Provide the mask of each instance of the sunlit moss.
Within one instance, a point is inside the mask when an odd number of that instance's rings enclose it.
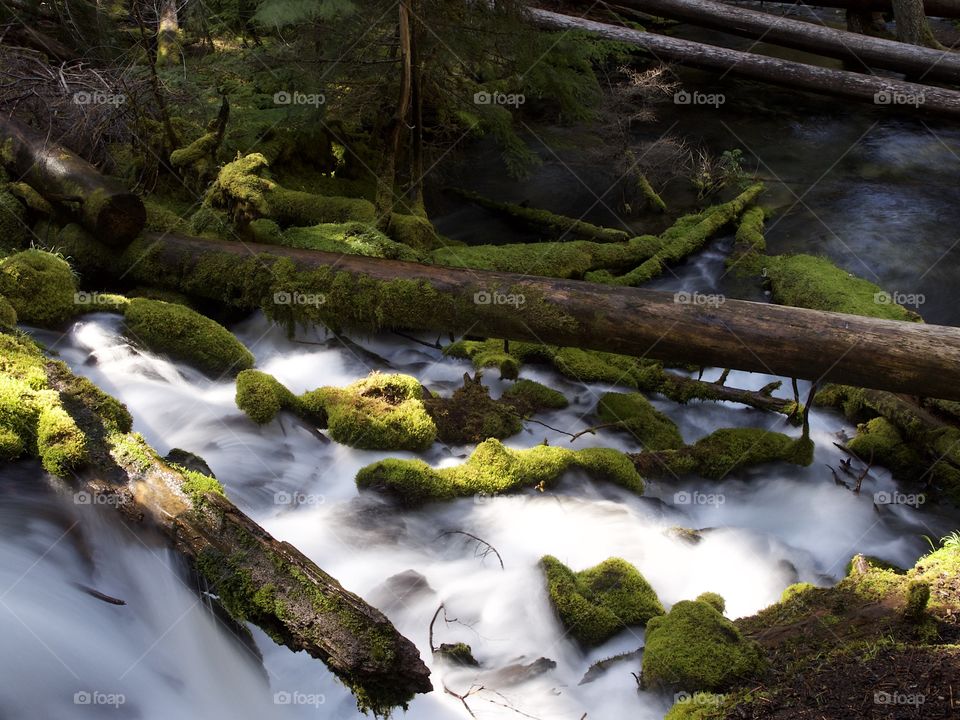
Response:
[[[683,439],[675,423],[666,416],[655,409],[645,397],[638,393],[605,393],[600,397],[596,411],[598,416],[605,424],[614,423],[617,428],[625,430],[632,434],[644,449],[656,451],[660,450],[675,449],[683,446]]]
[[[0,292],[14,309],[20,322],[47,327],[57,326],[75,314],[77,310],[75,302],[76,282],[68,263],[58,256],[36,249],[31,249],[0,259]]]

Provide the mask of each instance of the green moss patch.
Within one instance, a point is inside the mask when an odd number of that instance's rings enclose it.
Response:
[[[281,383],[269,374],[256,370],[244,370],[237,375],[235,400],[238,407],[257,424],[265,424],[271,422],[282,409],[295,410],[299,409],[298,398]]]
[[[593,449],[577,451],[559,447],[539,446],[525,450],[513,450],[505,447],[493,438],[479,444],[464,465],[435,469],[420,460],[387,459],[362,468],[356,478],[358,487],[391,494],[410,507],[437,500],[446,500],[474,495],[491,495],[514,492],[526,487],[544,487],[558,479],[565,471],[573,467],[580,467],[596,479],[615,483],[638,493],[643,493],[643,481],[626,456],[613,449]]]
[[[553,556],[544,556],[539,563],[545,574],[549,598],[564,626],[573,638],[586,647],[598,646],[628,626],[645,625],[651,618],[663,614],[664,610],[651,586],[635,567],[621,558],[610,558],[596,566],[576,573]]]
[[[666,416],[655,409],[645,397],[638,393],[623,394],[610,392],[601,396],[597,406],[596,413],[603,423],[614,423],[617,428],[629,432],[640,444],[645,449],[654,451],[680,448],[684,445],[683,439],[675,423]]]
[[[702,691],[723,691],[760,672],[764,668],[759,646],[744,637],[734,624],[727,619],[709,602],[696,600],[677,602],[668,614],[651,620],[647,626],[643,663],[643,682],[645,686],[679,689],[689,692]]]
[[[145,298],[133,298],[125,310],[126,325],[132,337],[152,351],[168,355],[177,360],[185,362],[210,375],[233,374],[252,367],[254,363],[253,355],[225,328],[218,323],[184,306]]]
[[[321,224],[310,227],[299,227],[287,229],[275,243],[285,246],[337,253],[345,253],[364,256],[411,261],[421,261],[423,256],[405,244],[394,241],[370,225],[357,222],[336,224]]]
[[[374,373],[365,378],[344,388],[324,387],[304,394],[300,399],[307,410],[316,412],[321,408],[327,412],[329,431],[334,440],[357,448],[422,451],[429,447],[436,438],[437,428],[423,405],[423,388],[415,378],[406,375]]]
[[[14,309],[20,322],[45,327],[55,327],[73,316],[77,310],[75,302],[76,283],[69,264],[60,257],[40,250],[31,249],[0,259],[0,292]]]

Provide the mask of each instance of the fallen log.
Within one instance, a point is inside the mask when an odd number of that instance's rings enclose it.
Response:
[[[960,399],[960,328],[888,320],[735,300],[703,304],[687,295],[584,282],[434,266],[365,257],[207,239],[173,234],[147,234],[128,248],[117,269],[130,282],[159,285],[242,309],[264,308],[270,317],[284,322],[323,322],[335,328],[349,326],[373,329],[431,329],[600,350],[641,357],[723,367],[950,399]]]
[[[902,110],[922,111],[953,118],[960,117],[960,92],[921,84],[804,64],[606,24],[535,8],[529,8],[533,21],[540,26],[551,30],[586,31],[608,39],[633,45],[649,52],[658,59],[707,70],[718,71],[759,81]]]
[[[835,29],[827,26],[729,5],[711,0],[621,0],[624,5],[641,11],[748,38],[844,60],[860,66],[883,68],[919,78],[955,83],[960,82],[960,54],[932,49]]]
[[[25,377],[35,386],[40,376],[56,407],[50,411],[60,419],[61,435],[73,438],[80,453],[62,476],[71,475],[90,504],[116,506],[131,524],[147,523],[160,529],[178,551],[192,563],[235,621],[255,623],[277,642],[320,659],[354,692],[359,706],[381,715],[406,704],[417,693],[431,691],[429,673],[413,643],[400,634],[383,614],[343,587],[289,543],[278,541],[231,503],[215,478],[166,462],[137,435],[130,433],[131,418],[124,407],[85,379],[75,376],[64,363],[45,359],[38,347],[25,337],[0,333],[5,359],[10,359],[1,376],[26,392]],[[109,602],[123,602],[89,589],[94,596]]]
[[[101,242],[115,247],[124,246],[142,230],[146,220],[146,212],[142,201],[119,182],[103,176],[91,164],[11,117],[0,115],[0,161],[15,181],[23,180],[53,203],[61,206],[71,203],[79,203],[78,215],[81,224]]]
[[[892,4],[890,0],[816,0],[804,4],[819,7],[825,7],[845,9],[857,12],[892,12]],[[924,0],[924,6],[925,14],[929,17],[937,17],[956,18],[960,17],[960,0]],[[782,3],[786,5],[793,5],[790,3]]]

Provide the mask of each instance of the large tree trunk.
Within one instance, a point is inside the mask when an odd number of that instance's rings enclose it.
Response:
[[[899,106],[912,111],[920,110],[954,118],[960,117],[960,92],[913,83],[818,67],[704,44],[596,22],[531,7],[529,11],[537,25],[556,30],[587,31],[608,39],[627,43],[648,51],[660,60],[671,61],[703,69],[718,71],[773,84],[875,104]]]
[[[52,388],[61,392],[65,408],[85,431],[90,464],[76,478],[84,491],[101,498],[95,503],[118,507],[132,523],[147,521],[161,530],[177,550],[190,560],[235,620],[255,623],[276,641],[321,659],[358,696],[358,702],[381,713],[409,701],[415,694],[432,690],[428,671],[413,643],[399,633],[384,615],[342,586],[289,543],[278,541],[219,493],[191,489],[183,472],[161,460],[146,444],[139,445],[135,453],[111,453],[113,437],[100,419],[96,395],[83,388],[64,364],[47,363],[47,375]],[[128,434],[122,439],[125,447],[143,442]]]
[[[181,235],[149,233],[128,250],[118,269],[130,282],[160,285],[244,308],[275,306],[275,293],[321,296],[324,316],[344,326],[372,324],[380,328],[431,329],[600,350],[648,358],[677,361],[883,389],[945,399],[960,399],[960,328],[892,321],[737,300],[705,304],[678,301],[672,293],[496,272],[456,269],[365,257],[205,239]],[[285,269],[275,275],[274,264],[282,259]],[[289,263],[301,274],[291,276]]]
[[[412,82],[410,15],[407,0],[401,0],[398,6],[398,35],[400,55],[400,85],[398,99],[394,115],[388,127],[381,162],[378,171],[375,205],[379,225],[386,228],[394,207],[394,199],[396,176],[396,164],[400,152],[402,136],[410,106]]]
[[[920,43],[908,39],[910,46],[890,40],[853,34],[821,25],[725,4],[711,0],[619,0],[624,5],[656,15],[688,22],[692,24],[762,41],[844,60],[859,66],[878,67],[920,77],[960,83],[960,55],[945,54],[928,48],[914,47]],[[925,28],[926,23],[922,13],[922,0],[896,0],[896,4],[916,3]]]
[[[120,183],[102,175],[91,164],[10,117],[0,115],[0,160],[14,180],[24,180],[53,203],[69,206],[79,205],[78,213],[80,222],[101,242],[114,246],[124,246],[143,229],[147,214],[141,200]]]
[[[161,0],[157,39],[157,64],[161,66],[165,64],[174,64],[178,62],[180,52],[179,39],[179,25],[177,11],[177,0]]]
[[[892,0],[895,18],[897,40],[903,43],[934,48],[942,49],[942,45],[935,39],[925,16],[923,0]],[[952,57],[945,54],[944,59],[948,59]]]

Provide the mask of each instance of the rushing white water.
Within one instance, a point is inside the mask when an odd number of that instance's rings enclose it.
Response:
[[[951,523],[928,507],[874,506],[873,494],[897,487],[885,471],[871,471],[859,496],[835,484],[826,464],[837,466],[842,455],[832,444],[837,430],[854,431],[836,413],[812,412],[816,459],[807,469],[779,464],[750,469],[716,483],[696,479],[649,483],[643,498],[571,472],[550,492],[460,500],[402,513],[375,495],[359,494],[353,482],[357,469],[379,458],[411,454],[361,451],[323,440],[289,415],[259,428],[235,408],[232,381],[213,381],[188,368],[135,349],[122,337],[119,317],[94,314],[75,324],[66,337],[36,333],[73,368],[128,404],[138,430],[162,454],[177,446],[204,456],[237,504],[278,537],[294,544],[348,587],[382,609],[418,647],[433,673],[434,693],[413,700],[408,716],[426,720],[469,717],[462,703],[441,688],[463,694],[480,684],[492,689],[471,694],[467,701],[479,718],[518,717],[515,710],[540,718],[661,718],[673,699],[635,689],[636,659],[614,665],[590,684],[578,684],[592,662],[643,646],[642,630],[627,630],[601,647],[583,654],[566,638],[549,605],[536,561],[549,553],[578,570],[617,555],[638,566],[666,606],[708,590],[724,595],[730,617],[747,615],[777,600],[784,587],[797,580],[825,584],[840,578],[851,555],[859,551],[907,566],[927,548],[923,536],[940,537]],[[0,477],[2,539],[0,543],[0,624],[4,639],[0,716],[172,718],[357,717],[353,699],[320,662],[277,646],[253,627],[263,664],[218,621],[191,587],[185,570],[160,542],[148,547],[105,509],[86,507],[46,490],[33,466],[15,466]],[[316,331],[293,342],[258,314],[234,330],[256,355],[257,365],[296,391],[357,380],[373,369],[407,372],[433,390],[452,391],[470,365],[398,336],[358,338],[347,345]],[[719,427],[758,426],[797,434],[781,418],[728,404],[656,402],[691,442]],[[572,406],[538,416],[544,423],[573,432],[589,426],[597,396],[609,387],[575,383],[543,368],[527,367],[522,374],[565,392]],[[451,622],[437,621],[435,642],[469,642],[483,669],[453,669],[431,658],[427,627],[441,601]],[[507,445],[570,444],[564,435],[530,423]],[[556,667],[533,678],[496,670],[543,657],[556,661]],[[630,449],[626,436],[602,432],[579,438],[571,447],[606,446]],[[505,568],[461,535],[439,537],[444,530],[461,530],[483,538],[500,551]],[[455,463],[471,449],[436,446],[424,456],[430,463]],[[733,372],[728,384],[759,389],[770,376]],[[430,587],[415,589],[384,579],[413,569]],[[75,588],[76,582],[128,601],[126,606],[109,605]],[[668,534],[675,527],[710,528],[695,545]],[[75,693],[87,692],[92,704],[75,704]],[[505,384],[486,376],[495,397]]]

